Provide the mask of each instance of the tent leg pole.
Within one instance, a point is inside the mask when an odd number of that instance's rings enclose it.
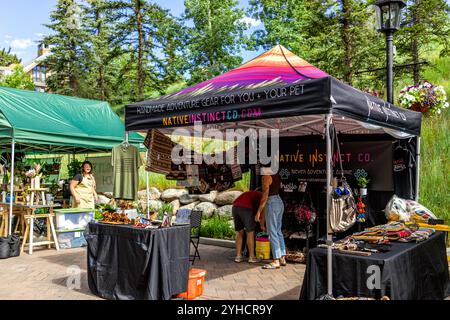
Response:
[[[9,219],[8,234],[11,235],[12,233],[12,221],[13,201],[12,201],[14,194],[14,179],[15,153],[15,141],[13,137],[11,147],[11,163],[10,184],[10,193],[9,214]]]
[[[326,173],[327,179],[326,183],[327,193],[326,213],[327,233],[327,292],[330,297],[334,296],[333,295],[332,262],[332,235],[330,225],[331,199],[331,178],[332,170],[331,166],[332,150],[330,132],[331,120],[331,116],[329,113],[326,117],[326,150],[327,154]]]
[[[149,173],[146,169],[146,192],[147,203],[146,205],[147,217],[149,220],[150,216],[149,200]],[[146,153],[146,162],[147,164],[148,153]]]
[[[415,183],[415,201],[419,202],[419,197],[420,177],[420,155],[421,139],[418,135],[417,137],[416,150],[416,173],[415,171],[416,176]]]

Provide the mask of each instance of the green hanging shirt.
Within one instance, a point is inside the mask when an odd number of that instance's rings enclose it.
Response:
[[[113,178],[114,176],[113,189],[113,197],[117,199],[136,200],[137,198],[139,179],[138,169],[143,164],[137,147],[130,145],[126,147],[122,145],[115,146],[112,151],[111,163],[114,170]]]

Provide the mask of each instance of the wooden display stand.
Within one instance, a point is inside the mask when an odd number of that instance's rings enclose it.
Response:
[[[32,206],[35,204],[40,205],[38,204],[46,205],[45,192],[48,189],[44,188],[40,188],[34,189],[35,188],[30,188],[29,191],[31,192],[30,197],[30,203],[28,203],[28,205]],[[41,201],[41,203],[38,202]]]
[[[30,256],[33,252],[33,247],[45,245],[50,249],[52,244],[54,244],[57,251],[59,251],[59,245],[53,221],[54,216],[53,209],[54,208],[50,208],[50,213],[46,214],[35,214],[33,209],[29,209],[31,213],[24,216],[26,222],[26,226],[25,233],[21,249],[21,252],[23,252],[26,245],[28,245],[29,252]],[[34,242],[33,239],[34,219],[46,219],[47,227],[47,241]]]
[[[9,204],[2,204],[3,209],[0,214],[2,219],[1,218],[0,231],[0,236],[4,236],[5,238],[8,234],[9,222]],[[20,224],[21,229],[22,230],[20,230],[23,237],[25,229],[25,228],[24,211],[19,208],[15,207],[13,207],[13,213],[12,211],[13,216],[17,216],[17,220],[14,229],[14,233],[18,231],[19,226]]]

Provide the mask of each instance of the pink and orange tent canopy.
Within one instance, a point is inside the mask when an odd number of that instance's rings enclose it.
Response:
[[[277,84],[290,84],[305,80],[321,78],[329,76],[328,74],[292,53],[281,45],[277,45],[271,49],[239,67],[211,79],[179,91],[174,95],[179,95],[191,93],[203,93],[208,91],[243,88],[252,88]]]
[[[415,135],[420,135],[421,114],[407,109],[400,108],[352,87],[338,80],[294,54],[280,44],[237,68],[203,82],[161,97],[136,103],[126,106],[125,111],[126,130],[133,131],[160,128],[189,127],[200,121],[205,124],[232,122],[236,124],[250,121],[254,123],[266,119],[332,114],[362,122]]]

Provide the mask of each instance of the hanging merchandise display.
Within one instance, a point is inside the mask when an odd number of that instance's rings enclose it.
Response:
[[[170,172],[166,175],[166,179],[169,180],[186,180],[187,175],[186,170],[186,166],[185,164],[181,164],[177,165],[172,163]]]
[[[365,209],[366,205],[365,205],[361,196],[359,197],[358,198],[357,206],[358,214],[356,218],[356,221],[361,223],[366,221],[366,214]]]
[[[151,171],[157,173],[164,174],[169,174],[171,170],[171,152],[175,144],[171,140],[171,139],[156,129],[148,130],[144,144],[148,149],[147,156],[146,171]]]
[[[357,210],[355,201],[352,192],[351,188],[346,181],[342,165],[342,160],[340,156],[338,156],[338,161],[340,166],[341,180],[341,186],[336,188],[332,196],[332,202],[330,216],[330,225],[331,229],[335,232],[342,232],[347,230],[355,224],[356,220],[356,214]],[[338,155],[340,155],[340,148],[337,133],[333,127],[332,131],[333,131],[332,137],[334,138],[337,149]]]
[[[126,143],[124,143],[114,147],[112,150],[112,156],[111,163],[114,169],[113,180],[113,197],[117,199],[136,200],[137,196],[139,179],[138,169],[143,164],[137,147]]]
[[[177,182],[177,186],[181,186],[189,188],[195,188],[199,186],[200,185],[199,176],[199,166],[197,165],[186,165],[186,179],[184,180],[178,180]]]
[[[408,143],[402,142],[398,142],[394,149],[393,154],[393,173],[394,187],[396,195],[402,198],[409,199],[414,199],[414,187],[415,183],[413,178],[414,176],[415,158],[414,153],[412,149],[416,149],[410,140]]]

